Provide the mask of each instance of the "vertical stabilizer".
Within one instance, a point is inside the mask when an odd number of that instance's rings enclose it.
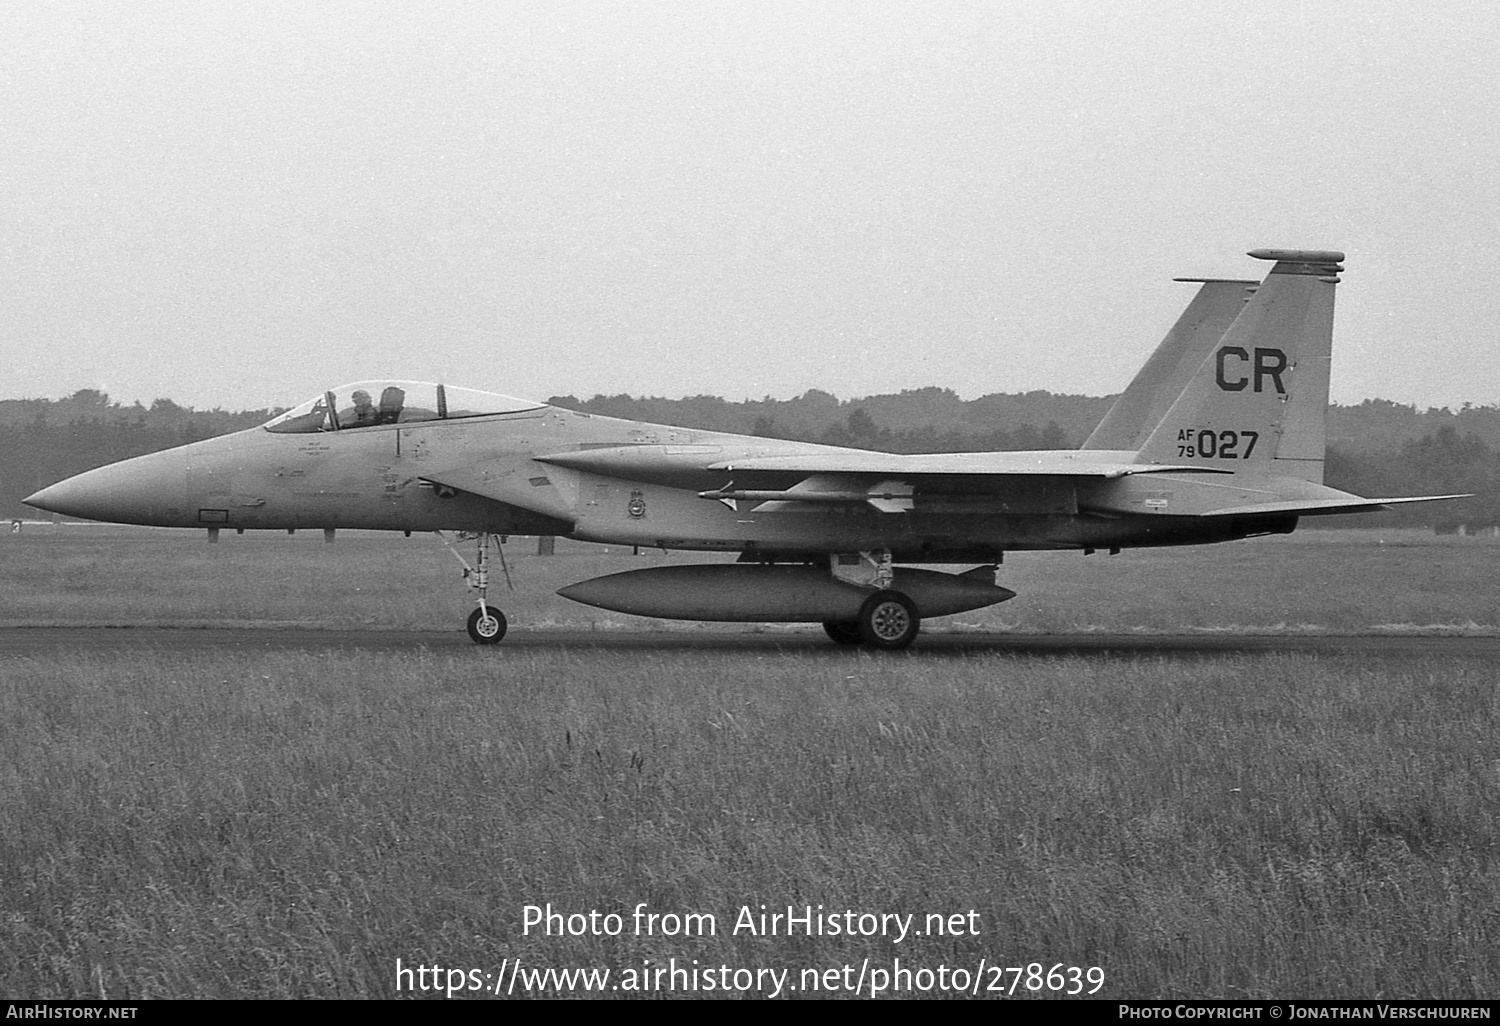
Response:
[[[1138,452],[1138,462],[1202,465],[1205,469],[1285,476],[1321,483],[1323,476],[1334,294],[1343,255],[1339,252],[1261,249],[1248,255],[1276,262],[1258,289],[1201,363]]]
[[[1201,282],[1201,288],[1155,351],[1081,447],[1085,450],[1139,450],[1185,387],[1186,383],[1243,308],[1258,281],[1214,279],[1177,278],[1182,282]]]

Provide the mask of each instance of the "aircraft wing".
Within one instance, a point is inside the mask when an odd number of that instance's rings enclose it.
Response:
[[[1114,479],[1144,473],[1167,473],[1197,469],[1183,466],[1129,462],[1120,458],[1131,454],[1106,451],[1063,451],[952,453],[915,455],[845,450],[730,459],[708,464],[707,471],[734,475],[736,483],[697,494],[732,504],[741,501],[764,503],[756,508],[763,513],[803,507],[809,504],[866,502],[883,513],[911,512],[917,485],[932,478],[963,479],[986,491],[1004,487],[1004,482],[1035,482],[1049,478]],[[792,487],[758,488],[753,482],[765,475],[797,475],[802,479]],[[1031,493],[1038,486],[1030,483],[1021,490]]]
[[[1245,505],[1216,509],[1204,512],[1200,516],[1235,516],[1261,514],[1280,514],[1319,515],[1381,511],[1397,504],[1467,498],[1469,494],[1373,498],[1367,499],[1351,496],[1344,498],[1288,500]]]
[[[1144,473],[1193,472],[1230,473],[1209,468],[1100,459],[1098,451],[1070,450],[1029,452],[946,453],[913,455],[872,452],[809,453],[735,459],[709,464],[707,470],[734,473],[773,472],[815,475],[827,473],[905,477],[930,475],[1033,476],[1117,478]]]

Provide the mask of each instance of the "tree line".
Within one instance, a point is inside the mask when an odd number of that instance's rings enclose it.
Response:
[[[1114,398],[1034,392],[963,399],[950,389],[923,388],[845,401],[815,389],[795,398],[736,401],[705,395],[676,399],[611,395],[551,397],[549,403],[588,413],[688,427],[906,453],[1076,448],[1107,412]],[[1439,528],[1500,526],[1500,406],[1419,409],[1383,400],[1369,400],[1358,405],[1329,407],[1327,484],[1365,496],[1475,492],[1475,498],[1448,503],[1402,507],[1391,513],[1323,521],[1343,525],[1427,525]],[[196,410],[163,398],[148,405],[115,403],[103,392],[86,388],[62,399],[0,400],[0,511],[10,517],[37,515],[20,501],[35,490],[76,473],[122,459],[256,426],[282,411],[274,409],[244,411]]]
[[[72,475],[109,463],[256,426],[281,411],[264,410],[230,412],[219,409],[199,411],[164,398],[156,399],[151,405],[114,403],[104,391],[83,389],[64,399],[0,400],[0,512],[7,517],[39,516],[39,512],[23,505],[21,500],[38,489]]]

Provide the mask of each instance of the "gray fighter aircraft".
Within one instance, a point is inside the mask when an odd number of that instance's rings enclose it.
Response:
[[[559,592],[576,601],[633,614],[691,620],[821,622],[834,642],[897,650],[913,642],[923,619],[989,606],[1015,595],[995,582],[998,565],[1010,550],[1101,549],[1210,543],[1292,531],[1302,516],[1357,512],[1453,495],[1366,499],[1322,485],[1334,297],[1342,253],[1256,249],[1249,256],[1275,262],[1263,282],[1201,279],[1195,299],[1080,450],[903,455],[625,421],[445,384],[398,381],[365,382],[328,390],[260,427],[91,470],[43,489],[24,501],[43,510],[110,522],[220,529],[350,528],[471,533],[477,542],[477,567],[462,557],[476,602],[467,631],[481,645],[501,640],[507,620],[487,599],[489,550],[493,536],[548,535],[600,542],[737,554],[738,562],[639,569],[579,582]],[[980,563],[962,574],[911,566]]]

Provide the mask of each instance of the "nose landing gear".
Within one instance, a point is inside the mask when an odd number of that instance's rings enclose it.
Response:
[[[467,633],[476,644],[491,645],[500,642],[504,638],[508,625],[502,610],[487,603],[488,572],[488,549],[492,535],[486,531],[475,534],[460,533],[457,537],[461,540],[472,538],[477,542],[476,564],[470,564],[441,530],[435,533],[464,568],[463,575],[468,586],[474,594],[477,607],[470,615],[467,622]],[[508,588],[513,590],[501,540],[496,537],[495,542]]]

